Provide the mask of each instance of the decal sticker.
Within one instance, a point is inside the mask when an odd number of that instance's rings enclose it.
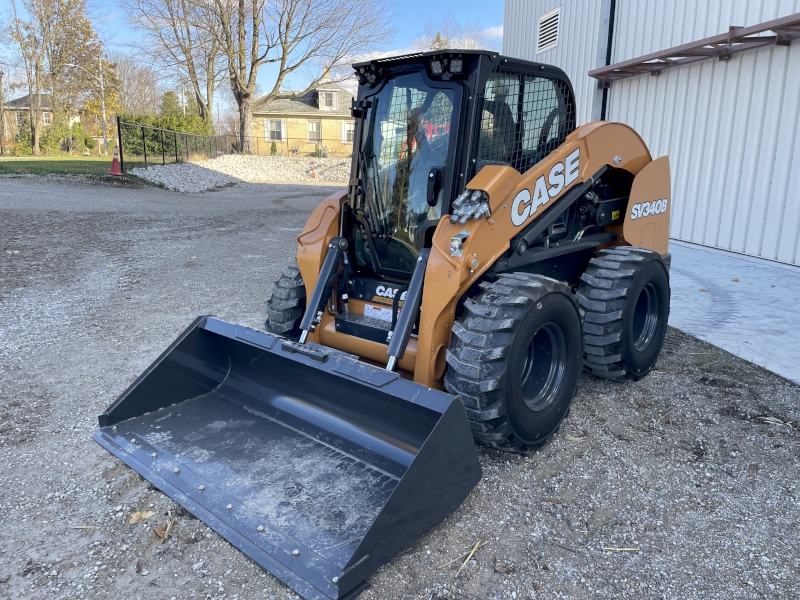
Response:
[[[618,210],[614,211],[612,211],[612,221],[618,220],[620,217],[620,211]]]
[[[535,182],[532,195],[530,189],[523,189],[519,191],[512,202],[511,211],[511,219],[513,224],[518,227],[522,226],[540,208],[559,195],[579,177],[580,169],[580,149],[578,148],[569,154],[563,162],[559,162],[552,166],[546,180],[544,175],[537,178]]]
[[[364,316],[367,317],[381,320],[391,322],[392,320],[392,309],[378,307],[368,304],[364,304]]]
[[[644,218],[653,215],[657,215],[666,212],[668,203],[668,199],[666,198],[665,198],[651,202],[638,203],[632,206],[630,217],[631,220],[635,220],[639,218]]]

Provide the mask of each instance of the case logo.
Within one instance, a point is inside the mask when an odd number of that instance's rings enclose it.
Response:
[[[630,216],[631,220],[648,217],[648,216],[662,214],[667,210],[668,198],[664,198],[651,202],[638,203],[633,205]]]
[[[580,149],[578,148],[567,156],[565,162],[559,162],[552,166],[545,181],[545,175],[540,176],[535,182],[533,196],[528,189],[521,190],[514,198],[511,208],[511,219],[513,224],[518,227],[524,224],[542,206],[548,203],[550,199],[557,197],[567,187],[578,178],[580,169]]]
[[[393,299],[399,290],[399,288],[393,288],[388,286],[378,285],[375,294],[381,297]],[[400,297],[401,301],[405,300],[407,292],[403,292]]]

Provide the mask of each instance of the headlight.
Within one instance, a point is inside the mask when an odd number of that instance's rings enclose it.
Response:
[[[443,68],[441,60],[433,60],[430,62],[431,74],[438,76],[443,74]]]
[[[455,74],[461,74],[463,67],[463,59],[454,59],[456,58],[452,59],[451,58],[449,72]]]

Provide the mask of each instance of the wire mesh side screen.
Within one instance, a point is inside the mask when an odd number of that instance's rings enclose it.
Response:
[[[486,83],[477,154],[477,171],[487,165],[500,165],[509,166],[523,173],[540,161],[559,146],[576,126],[574,98],[567,84],[561,80],[497,70]]]

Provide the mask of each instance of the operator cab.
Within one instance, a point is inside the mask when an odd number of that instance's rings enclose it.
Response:
[[[446,50],[369,61],[353,65],[359,82],[358,97],[352,112],[356,120],[350,199],[344,218],[342,234],[349,239],[356,264],[352,265],[356,275],[402,284],[410,279],[420,249],[431,246],[432,235],[441,217],[450,212],[450,202],[462,192],[471,178],[485,165],[507,165],[523,173],[558,147],[575,127],[574,95],[566,74],[556,67],[504,57],[488,51]]]
[[[345,295],[365,302],[364,315],[348,313],[346,306],[337,308],[336,331],[382,343],[395,325],[421,250],[431,246],[435,229],[443,216],[451,213],[451,202],[463,192],[468,182],[486,165],[506,165],[524,173],[560,145],[575,128],[574,96],[566,73],[555,67],[505,57],[481,50],[447,50],[374,60],[354,65],[359,83],[358,96],[352,111],[356,120],[349,200],[342,213],[341,235],[347,239],[349,248],[345,255]]]

